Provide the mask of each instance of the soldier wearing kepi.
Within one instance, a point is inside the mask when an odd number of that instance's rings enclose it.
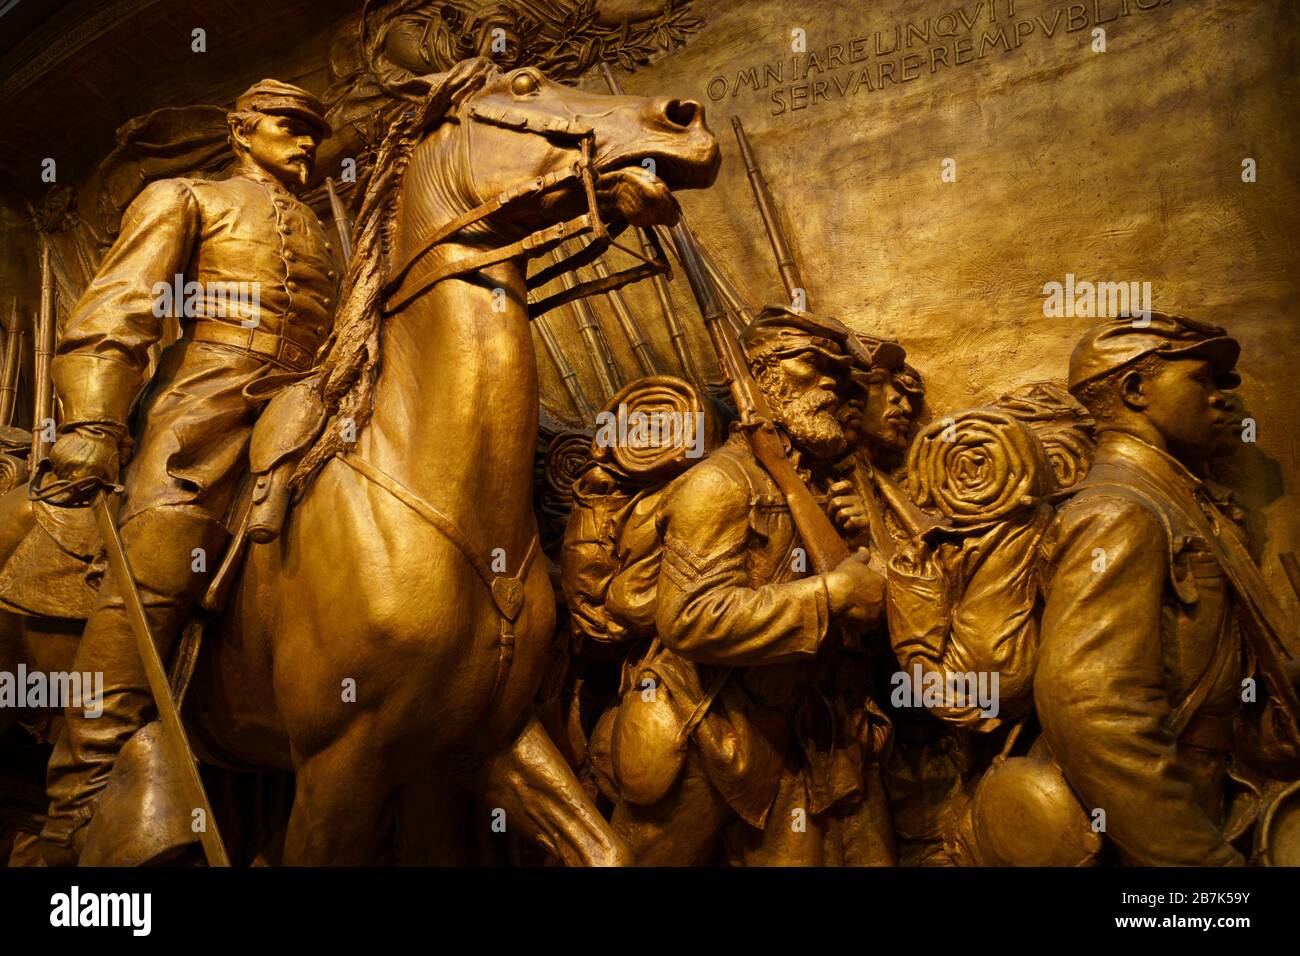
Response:
[[[64,413],[63,428],[49,458],[57,479],[117,481],[120,464],[126,463],[119,526],[154,638],[165,661],[190,610],[204,592],[229,536],[221,523],[246,467],[250,434],[264,400],[311,369],[332,324],[339,269],[319,218],[294,195],[308,182],[318,144],[331,134],[320,101],[300,87],[265,79],[241,95],[227,121],[236,164],[226,181],[167,179],[148,185],[125,212],[119,237],[66,322],[52,366]],[[43,833],[44,851],[51,863],[76,861],[88,822],[122,745],[153,716],[154,705],[117,584],[110,573],[101,589],[81,640],[75,668],[105,674],[104,714],[93,720],[71,709],[49,766],[50,819]],[[166,310],[158,306],[162,287],[183,288],[186,301],[170,303],[182,321],[183,336],[164,352],[136,417],[134,455],[127,417],[145,381],[149,349],[163,334]]]
[[[1221,329],[1173,315],[1152,313],[1146,327],[1121,317],[1086,332],[1070,359],[1069,390],[1095,417],[1099,435],[1094,464],[1072,499],[1061,507],[1048,537],[1048,584],[1034,689],[1037,712],[1052,755],[1089,814],[1105,810],[1105,835],[1124,863],[1143,865],[1232,865],[1244,861],[1224,830],[1227,774],[1230,758],[1237,778],[1247,760],[1284,774],[1296,755],[1293,729],[1279,706],[1279,687],[1287,693],[1286,662],[1276,655],[1286,623],[1246,550],[1227,495],[1207,475],[1208,462],[1233,450],[1240,423],[1225,392],[1237,386],[1238,344]],[[1259,676],[1259,702],[1243,702],[1243,678]]]
[[[889,731],[882,713],[870,703],[864,670],[843,659],[836,648],[881,620],[884,584],[861,550],[824,574],[812,574],[785,496],[756,458],[744,433],[735,430],[726,443],[670,485],[656,519],[663,548],[655,611],[657,639],[612,722],[610,752],[618,797],[612,821],[643,865],[687,865],[713,862],[719,852],[733,865],[886,864],[893,862],[892,836],[876,763]],[[847,329],[837,321],[770,307],[746,328],[741,341],[746,357],[799,473],[814,491],[824,492],[832,479],[831,464],[847,447],[837,415],[838,391],[848,367]]]

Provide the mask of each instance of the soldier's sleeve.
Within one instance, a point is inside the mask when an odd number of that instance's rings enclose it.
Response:
[[[807,659],[815,655],[829,623],[829,598],[822,576],[750,588],[743,553],[749,528],[750,508],[748,488],[708,462],[692,469],[665,504],[661,521],[664,543],[656,609],[656,627],[663,643],[689,660],[704,664],[749,666]]]
[[[1132,862],[1139,865],[1223,865],[1243,862],[1195,800],[1192,783],[1176,760],[1176,741],[1165,725],[1172,709],[1165,688],[1161,631],[1162,597],[1169,569],[1166,536],[1159,519],[1140,503],[1120,497],[1091,496],[1068,503],[1058,518],[1034,689],[1036,709],[1052,752],[1087,810],[1104,809],[1106,833]]]
[[[124,422],[147,368],[149,347],[160,339],[166,315],[155,315],[155,284],[173,285],[175,276],[185,272],[200,225],[199,208],[187,181],[169,178],[149,185],[131,204],[123,218],[119,236],[72,311],[60,335],[51,371],[63,409],[65,427],[82,422]]]

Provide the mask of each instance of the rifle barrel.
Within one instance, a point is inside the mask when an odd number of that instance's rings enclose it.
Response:
[[[670,340],[683,375],[693,383],[702,386],[703,380],[694,356],[689,347],[685,332],[677,314],[667,279],[662,275],[654,275],[652,280],[668,332]],[[649,258],[650,247],[644,233],[640,228],[636,232],[642,254]]]
[[[773,197],[748,141],[742,122],[736,115],[731,120],[756,203],[777,263],[777,267],[788,298],[793,302],[799,290],[803,290],[805,304],[807,301],[807,293],[792,251],[781,224]]]
[[[793,521],[815,570],[820,573],[828,572],[849,554],[848,548],[786,455],[765,398],[754,382],[738,343],[724,323],[724,310],[714,284],[708,277],[692,235],[682,220],[671,230],[681,264],[695,295],[723,371],[729,381],[741,422],[756,458],[785,496]]]
[[[20,333],[18,322],[18,302],[15,296],[12,307],[10,319],[5,329],[5,339],[3,353],[3,364],[0,368],[0,425],[9,426],[12,422],[13,405],[16,393],[16,369],[19,355]]]
[[[537,330],[547,352],[559,372],[564,387],[583,421],[594,421],[596,411],[582,389],[580,380],[576,371],[568,360],[555,337],[554,333],[547,324],[545,316],[539,316],[531,323]]]
[[[645,333],[636,317],[631,310],[619,289],[609,289],[606,296],[619,322],[643,373],[647,375],[656,375],[662,373],[661,365]],[[597,276],[603,279],[609,276],[609,270],[601,259],[597,259],[591,265]]]
[[[577,318],[579,329],[585,340],[592,357],[593,364],[604,393],[600,404],[602,405],[618,391],[618,370],[594,311],[586,298],[576,298],[569,303]],[[577,281],[571,271],[562,273],[560,279],[566,290],[576,286]],[[561,262],[568,253],[567,243],[552,252],[554,261]]]

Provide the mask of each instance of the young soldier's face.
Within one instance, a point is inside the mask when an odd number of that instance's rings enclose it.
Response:
[[[866,440],[887,451],[899,451],[906,448],[909,429],[911,425],[913,410],[909,396],[899,387],[891,373],[884,369],[873,369],[869,378],[861,429]]]
[[[1230,453],[1234,447],[1234,426],[1238,424],[1236,417],[1230,410],[1228,398],[1216,383],[1214,367],[1210,362],[1198,359],[1162,361],[1147,388],[1149,403],[1145,411],[1148,418],[1162,434],[1171,454],[1182,460],[1197,461]]]
[[[248,151],[259,166],[288,186],[305,186],[311,174],[318,142],[316,131],[305,121],[294,117],[268,115],[259,122],[248,138]]]

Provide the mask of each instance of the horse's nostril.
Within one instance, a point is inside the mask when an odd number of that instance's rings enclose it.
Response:
[[[702,110],[702,106],[697,102],[690,100],[678,100],[674,99],[667,102],[664,108],[664,114],[667,120],[674,125],[685,129],[695,123]]]

